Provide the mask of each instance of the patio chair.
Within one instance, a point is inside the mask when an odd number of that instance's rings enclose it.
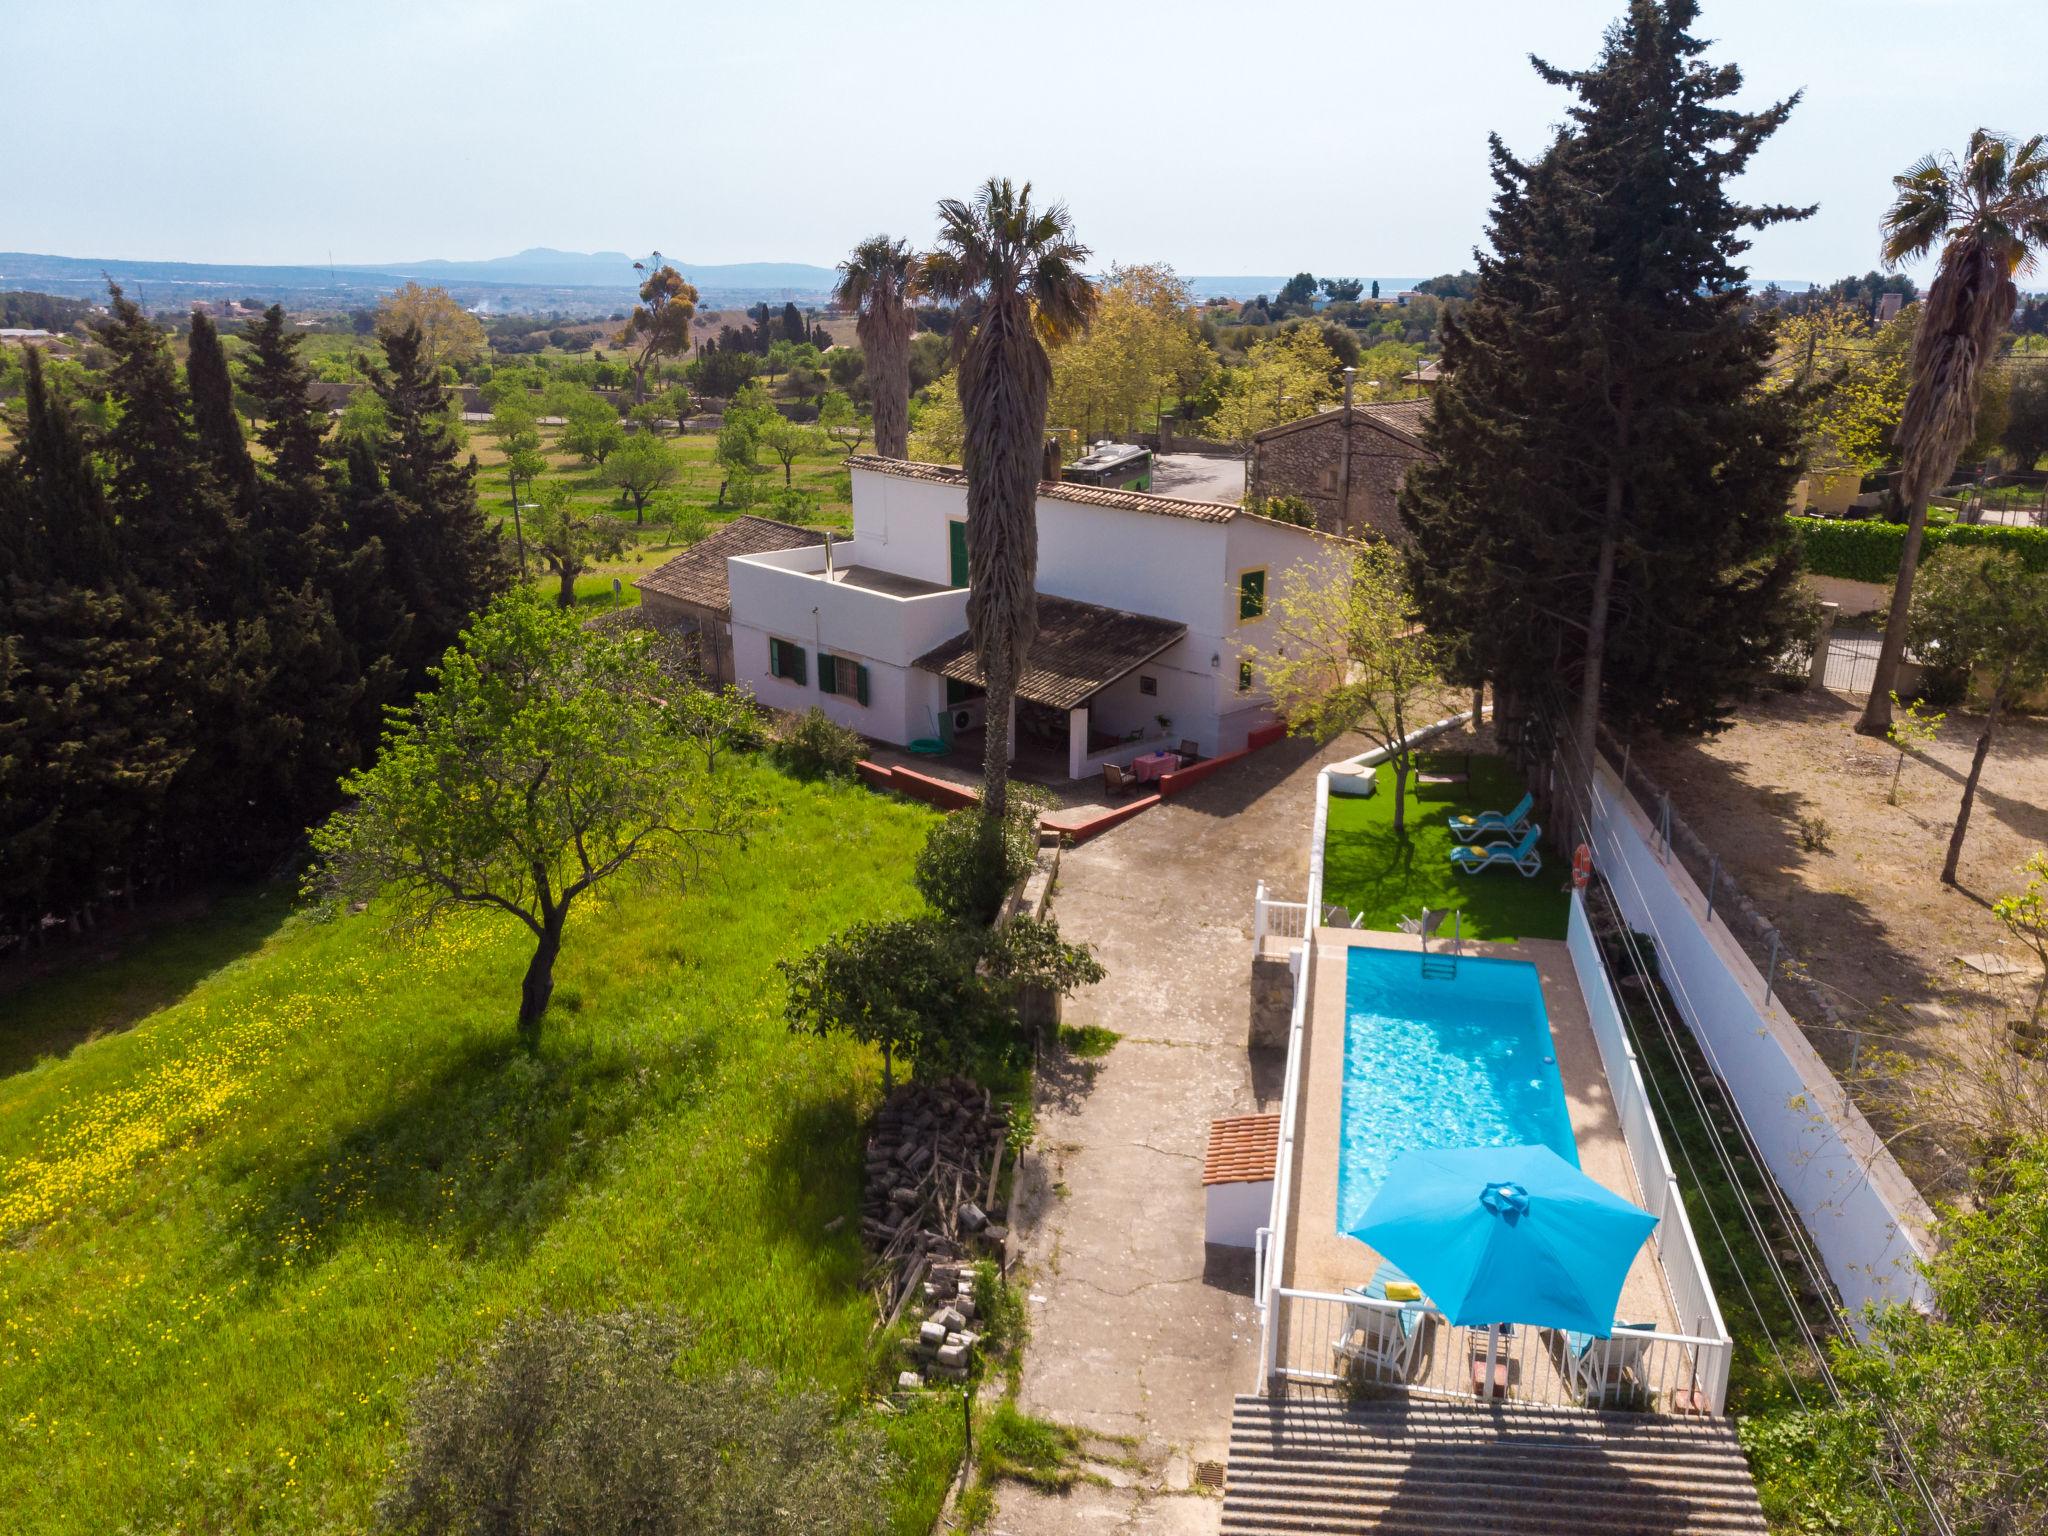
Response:
[[[1532,824],[1524,832],[1517,843],[1497,842],[1482,847],[1462,846],[1450,849],[1449,858],[1458,873],[1475,873],[1496,866],[1514,867],[1526,878],[1534,876],[1541,871],[1542,861],[1537,845],[1541,832],[1540,826]]]
[[[1560,1346],[1560,1366],[1578,1397],[1589,1407],[1596,1407],[1626,1392],[1631,1385],[1642,1386],[1642,1363],[1654,1341],[1655,1323],[1616,1323],[1614,1335],[1604,1338],[1568,1330],[1552,1330]]]
[[[1488,833],[1519,837],[1533,808],[1533,793],[1525,793],[1519,802],[1508,812],[1483,812],[1474,816],[1454,815],[1449,818],[1449,827],[1455,839],[1462,843],[1469,843],[1475,837]]]
[[[1400,916],[1397,925],[1398,931],[1405,934],[1418,935],[1425,941],[1436,934],[1453,909],[1433,909],[1424,907],[1420,917]]]
[[[1346,1309],[1343,1332],[1331,1345],[1341,1370],[1359,1375],[1368,1382],[1402,1382],[1408,1378],[1420,1334],[1422,1304],[1404,1304],[1397,1309],[1384,1305],[1367,1305],[1364,1292],[1348,1289],[1346,1294],[1360,1299]]]
[[[1182,738],[1178,744],[1175,754],[1182,759],[1183,767],[1202,760],[1197,743],[1190,739]]]
[[[1113,796],[1127,792],[1137,786],[1139,782],[1135,775],[1114,763],[1104,763],[1102,767],[1103,787],[1106,795]]]

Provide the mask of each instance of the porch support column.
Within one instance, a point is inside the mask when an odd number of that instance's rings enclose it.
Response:
[[[1089,708],[1084,703],[1069,710],[1069,778],[1077,780],[1083,777],[1085,760],[1088,754],[1089,722]]]

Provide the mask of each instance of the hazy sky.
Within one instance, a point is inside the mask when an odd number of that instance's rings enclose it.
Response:
[[[1621,0],[1084,3],[578,3],[574,0],[359,0],[343,4],[0,0],[0,141],[9,147],[0,247],[78,256],[295,263],[496,256],[531,246],[663,252],[692,261],[833,260],[871,230],[927,238],[933,202],[1003,172],[1067,201],[1099,259],[1170,261],[1186,274],[1318,272],[1415,277],[1464,264],[1486,217],[1486,133],[1537,148],[1564,101],[1529,71],[1529,51],[1572,66],[1590,61]],[[1979,120],[2014,133],[2048,129],[2048,4],[2040,0],[1708,0],[1699,30],[1744,71],[1751,104],[1804,88],[1806,99],[1751,173],[1748,196],[1822,205],[1812,221],[1763,234],[1752,259],[1756,276],[1823,279],[1871,267],[1889,176],[1928,150],[1958,147]]]

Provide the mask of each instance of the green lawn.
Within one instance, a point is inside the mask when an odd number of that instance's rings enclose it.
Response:
[[[1422,908],[1460,910],[1464,936],[1495,940],[1565,938],[1568,915],[1568,868],[1547,853],[1544,870],[1530,879],[1502,866],[1477,874],[1459,874],[1451,865],[1448,852],[1457,845],[1447,826],[1450,815],[1509,810],[1525,790],[1520,778],[1503,758],[1473,755],[1468,785],[1426,787],[1419,798],[1412,779],[1405,797],[1405,831],[1399,838],[1393,832],[1392,770],[1383,763],[1376,773],[1377,793],[1365,798],[1331,796],[1325,848],[1324,900],[1365,916],[1363,928],[1392,931],[1402,916],[1417,916]],[[1463,769],[1464,754],[1445,754],[1449,765]]]
[[[668,1306],[701,1323],[692,1367],[750,1361],[833,1390],[854,1411],[894,1373],[873,1329],[855,1226],[859,1173],[858,1124],[879,1091],[879,1058],[865,1049],[788,1035],[772,963],[849,922],[917,908],[908,870],[933,813],[852,787],[803,787],[746,760],[734,766],[763,797],[752,846],[721,857],[692,889],[631,892],[573,915],[542,1052],[529,1059],[512,1045],[517,983],[528,947],[510,921],[478,917],[415,936],[395,936],[377,911],[324,923],[231,901],[196,919],[187,944],[147,938],[124,960],[118,988],[61,977],[7,995],[11,1061],[33,1060],[37,1030],[56,1054],[0,1079],[0,1501],[10,1531],[333,1531],[365,1529],[414,1382],[518,1308]],[[893,1489],[897,1531],[927,1531],[960,1451],[958,1403],[943,1399],[885,1423],[901,1458]],[[157,1009],[125,1031],[71,1048],[82,1033],[120,1023],[120,996]]]

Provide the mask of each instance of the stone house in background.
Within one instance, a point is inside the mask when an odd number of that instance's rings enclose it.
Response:
[[[1315,415],[1267,429],[1254,436],[1247,482],[1247,505],[1255,508],[1271,497],[1297,496],[1312,509],[1318,531],[1350,537],[1400,539],[1403,533],[1396,509],[1396,494],[1409,466],[1431,456],[1419,437],[1431,403],[1425,399],[1360,405],[1349,403]]]
[[[699,667],[707,683],[715,687],[735,681],[731,623],[731,599],[728,576],[728,558],[821,546],[827,541],[824,533],[772,519],[744,513],[634,583],[641,595],[641,610],[654,627],[690,638],[695,642]]]

